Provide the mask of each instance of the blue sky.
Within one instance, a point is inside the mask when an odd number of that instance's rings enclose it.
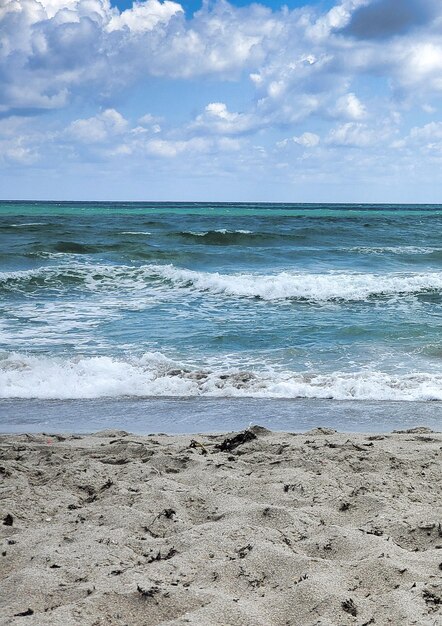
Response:
[[[264,2],[259,3],[274,10],[277,10],[286,5],[291,10],[306,6],[308,3],[303,0],[291,0],[290,2],[286,2],[277,0],[267,0]],[[188,17],[192,17],[195,12],[201,9],[203,3],[202,0],[187,0],[180,3]],[[112,6],[116,7],[121,11],[131,8],[133,4],[132,0],[118,0],[111,2]],[[321,9],[326,10],[332,8],[336,3],[332,0],[320,0],[322,1],[312,3]],[[233,6],[240,7],[244,7],[252,3],[245,0],[239,0],[231,3]]]
[[[0,10],[0,198],[9,199],[208,200],[342,202],[442,202],[442,3],[438,0],[328,0],[306,3],[295,0],[285,3],[269,0],[263,3],[187,0],[181,4],[168,0],[117,0],[3,0]]]

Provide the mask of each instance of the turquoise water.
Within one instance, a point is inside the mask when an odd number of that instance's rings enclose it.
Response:
[[[442,399],[442,342],[441,333],[442,293],[442,206],[402,205],[288,205],[172,203],[44,203],[4,202],[0,204],[0,397],[9,403],[15,399],[51,400],[177,398],[240,398],[424,402]]]

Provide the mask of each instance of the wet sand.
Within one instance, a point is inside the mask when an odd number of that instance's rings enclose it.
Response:
[[[333,626],[381,624],[433,626],[442,624],[442,434],[422,428],[400,433],[348,435],[321,428],[301,434],[272,432],[256,427],[234,439],[232,435],[138,436],[115,430],[85,436],[63,435],[4,435],[0,437],[0,513],[1,517],[0,624],[37,626],[147,626],[161,624],[211,626]]]

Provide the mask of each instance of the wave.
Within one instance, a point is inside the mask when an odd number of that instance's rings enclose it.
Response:
[[[252,274],[237,274],[229,275],[217,273],[207,273],[180,269],[170,266],[157,266],[154,271],[159,275],[179,285],[190,287],[198,290],[233,296],[257,298],[265,300],[303,300],[320,302],[338,300],[359,301],[378,296],[390,296],[442,290],[442,273],[403,274],[399,273],[383,275],[364,273],[346,273],[330,272],[321,274],[284,272],[272,275]]]
[[[373,255],[380,255],[382,256],[386,254],[409,256],[433,255],[438,256],[442,254],[442,247],[418,246],[399,245],[397,246],[358,246],[346,248],[339,248],[340,251],[353,252],[358,254]]]
[[[123,235],[145,235],[149,236],[153,234],[149,231],[124,231],[120,233]]]
[[[314,398],[344,400],[364,400],[427,401],[442,400],[442,374],[419,373],[404,375],[394,375],[377,371],[317,373],[301,373],[231,369],[197,369],[175,361],[158,352],[151,352],[137,358],[123,360],[106,356],[61,358],[10,353],[0,360],[0,398],[77,399],[112,397],[246,397],[279,398]]]
[[[28,222],[24,223],[14,223],[9,225],[10,227],[17,228],[26,227],[41,226],[45,226],[48,224],[45,222]]]
[[[88,245],[73,241],[58,241],[53,247],[54,251],[57,252],[75,254],[86,254],[91,253],[96,251],[96,247],[92,245]]]
[[[172,233],[172,236],[191,241],[198,244],[221,245],[243,245],[261,240],[271,239],[275,239],[275,234],[257,233],[248,230],[238,229],[240,230],[214,229],[216,230],[198,231],[183,231]]]
[[[405,273],[397,272],[386,274],[338,272],[314,273],[301,273],[286,271],[275,274],[260,274],[246,273],[224,274],[216,272],[202,272],[179,268],[173,265],[118,266],[87,264],[66,264],[35,269],[0,273],[0,290],[24,291],[29,288],[47,287],[60,289],[75,284],[92,291],[115,289],[142,290],[149,287],[169,289],[183,289],[216,295],[260,299],[269,301],[294,300],[315,302],[340,301],[363,301],[375,298],[388,298],[411,295],[442,294],[442,272]]]
[[[129,253],[136,249],[136,246],[128,245],[123,242],[119,242],[104,244],[87,244],[79,242],[66,240],[64,240],[45,246],[43,252],[49,252],[51,251],[63,253],[80,255],[84,254],[85,255],[110,252],[123,252],[127,251]],[[31,252],[40,253],[43,251],[38,248],[33,248]]]
[[[243,235],[256,234],[253,231],[241,229],[237,230],[229,230],[224,228],[222,229],[218,229],[207,231],[198,232],[194,231],[184,231],[179,234],[186,235],[190,235],[200,237],[206,237],[213,234],[228,235],[237,235],[235,234]],[[262,233],[257,233],[260,234]]]

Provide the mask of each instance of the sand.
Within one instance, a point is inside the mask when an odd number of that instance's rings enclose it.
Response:
[[[120,626],[179,625],[266,626],[378,624],[442,625],[442,516],[441,459],[442,435],[425,429],[380,435],[348,435],[321,428],[303,434],[275,433],[256,427],[236,442],[219,445],[230,435],[142,436],[108,431],[86,436],[60,435],[4,435],[0,437],[1,522],[0,624],[33,626]]]

